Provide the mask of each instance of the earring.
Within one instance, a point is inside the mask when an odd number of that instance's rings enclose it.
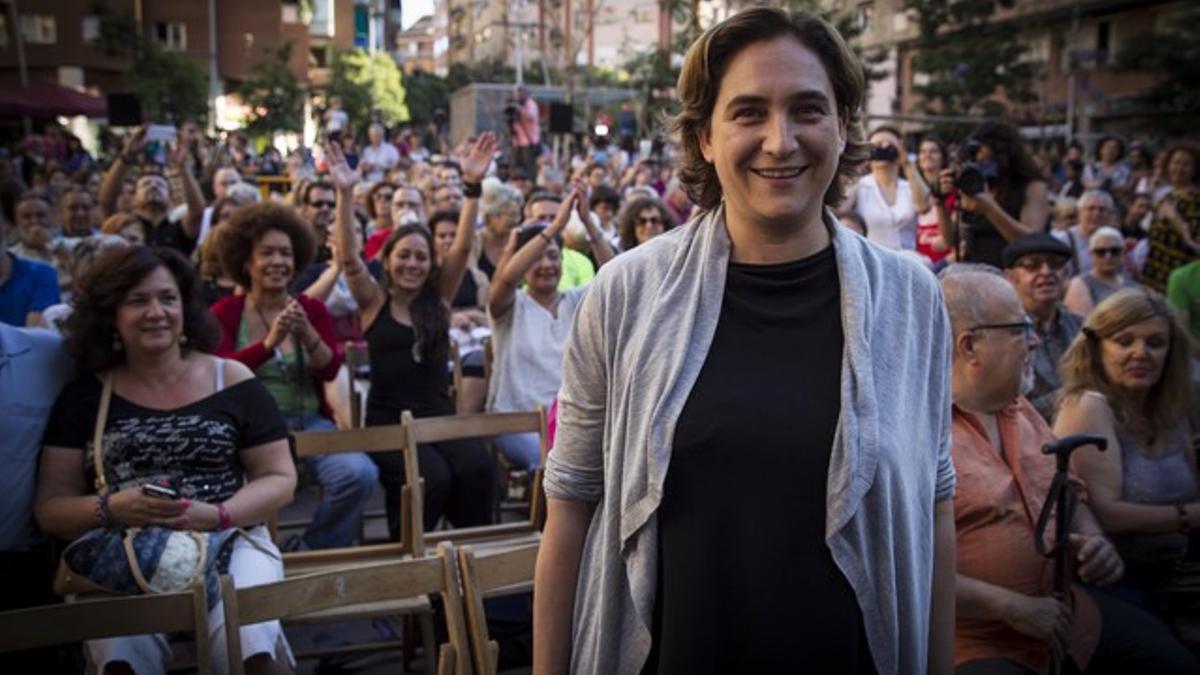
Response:
[[[123,345],[120,338],[118,334],[114,332],[113,336],[112,347],[113,351],[119,352],[123,350]]]
[[[179,344],[182,346],[186,346],[188,342],[188,338],[186,334],[181,334],[180,338],[179,339]]]

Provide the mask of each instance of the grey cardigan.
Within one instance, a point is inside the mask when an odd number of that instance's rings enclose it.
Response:
[[[705,361],[720,313],[731,246],[720,208],[614,259],[600,271],[578,311],[565,354],[556,443],[546,465],[545,486],[548,497],[598,502],[584,543],[574,613],[571,672],[639,674],[649,652],[657,576],[657,512],[670,459],[675,422]],[[918,673],[926,670],[934,544],[934,502],[952,498],[955,478],[950,456],[950,328],[936,279],[917,263],[874,245],[838,225],[827,211],[840,278],[844,341],[840,416],[832,450],[827,487],[826,544],[857,595],[874,664],[880,673]],[[725,498],[737,502],[736,490]]]

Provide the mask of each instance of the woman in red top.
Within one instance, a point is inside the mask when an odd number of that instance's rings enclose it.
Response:
[[[322,302],[300,295],[288,295],[297,270],[306,268],[315,255],[315,242],[309,225],[290,207],[266,203],[241,208],[225,226],[219,247],[223,269],[248,293],[224,298],[211,308],[222,327],[222,336],[215,353],[238,360],[251,368],[274,397],[292,432],[336,428],[324,391],[324,383],[334,379],[342,362],[332,318]],[[291,549],[344,547],[352,544],[366,500],[370,497],[379,475],[374,464],[364,453],[344,453],[305,459],[322,488],[321,504],[304,534],[286,546]]]

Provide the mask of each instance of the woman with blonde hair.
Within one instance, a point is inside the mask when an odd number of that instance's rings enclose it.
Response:
[[[1093,311],[1062,360],[1063,397],[1053,430],[1057,435],[1094,434],[1108,439],[1107,452],[1086,446],[1073,455],[1074,468],[1088,486],[1089,505],[1120,551],[1128,569],[1123,583],[1131,600],[1146,607],[1151,593],[1169,578],[1174,566],[1186,554],[1190,531],[1200,526],[1200,487],[1197,482],[1196,460],[1188,418],[1190,392],[1189,375],[1189,336],[1162,298],[1142,290],[1126,289],[1113,294]]]

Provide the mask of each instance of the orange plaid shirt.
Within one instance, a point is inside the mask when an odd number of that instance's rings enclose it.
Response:
[[[1027,595],[1044,597],[1052,593],[1053,561],[1038,554],[1035,548],[1035,525],[1055,473],[1055,459],[1040,452],[1044,445],[1056,439],[1048,426],[1028,400],[1022,397],[996,414],[1003,452],[992,446],[984,427],[974,415],[954,405],[952,413],[952,454],[958,478],[954,500],[958,573]],[[1051,669],[1051,646],[1017,632],[1002,621],[957,618],[955,634],[955,666],[977,659],[1000,658],[1014,661],[1044,675]],[[1071,655],[1080,669],[1085,668],[1099,640],[1101,615],[1088,594],[1075,586],[1072,593],[1074,616]],[[1047,544],[1053,544],[1054,520],[1047,527]],[[1072,474],[1072,484],[1081,495],[1084,485]]]

